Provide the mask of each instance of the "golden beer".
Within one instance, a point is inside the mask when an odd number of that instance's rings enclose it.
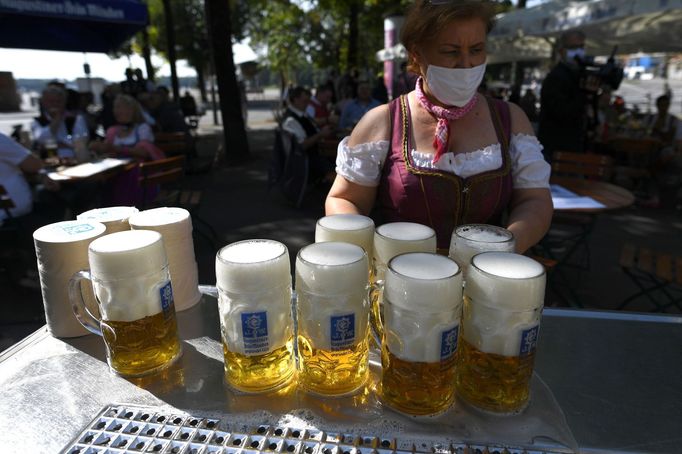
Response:
[[[105,235],[90,243],[88,250],[89,271],[80,271],[73,276],[69,284],[69,295],[76,318],[90,331],[103,337],[106,346],[107,360],[112,371],[120,375],[135,377],[157,372],[171,365],[181,355],[182,350],[178,335],[173,293],[162,236],[159,232],[144,230],[128,230]],[[96,318],[87,307],[80,291],[80,281],[86,279],[91,280],[101,318]]]
[[[396,256],[389,261],[384,290],[384,330],[381,343],[382,357],[381,397],[385,403],[399,411],[413,415],[423,415],[440,413],[448,408],[454,400],[455,359],[458,341],[462,302],[462,279],[459,266],[453,260],[433,253],[413,252]]]
[[[263,355],[244,355],[230,351],[224,341],[223,348],[225,363],[225,378],[235,388],[247,392],[261,392],[278,388],[289,382],[293,376],[295,368],[293,353],[293,337],[283,346]]]
[[[467,402],[479,408],[490,411],[504,413],[510,413],[522,410],[527,404],[529,400],[529,391],[535,356],[535,351],[527,355],[511,357],[490,353],[485,353],[475,348],[465,340],[461,340],[459,351],[459,364],[457,370],[456,386],[460,397]]]
[[[181,355],[181,346],[177,336],[177,325],[175,311],[171,310],[166,313],[162,312],[136,321],[103,321],[101,325],[103,335],[108,352],[108,360],[111,368],[121,375],[130,376],[136,376],[152,372],[169,365]]]
[[[368,353],[369,349],[367,339],[363,340],[350,348],[338,350],[326,350],[314,348],[309,339],[303,336],[298,336],[298,348],[301,367],[300,376],[302,382],[307,389],[313,392],[326,395],[342,395],[350,393],[364,385],[368,377]]]
[[[424,415],[437,413],[449,408],[454,398],[455,365],[456,363],[454,354],[449,360],[438,362],[419,362],[405,361],[392,354],[384,344],[382,348],[382,369],[381,392],[382,398],[392,407],[400,411],[413,415]]]
[[[543,266],[527,257],[513,253],[497,252],[484,252],[473,257],[466,282],[460,344],[457,363],[456,390],[462,400],[480,409],[498,413],[513,413],[522,411],[528,404],[530,397],[530,386],[538,337],[545,290],[545,274]]]
[[[299,251],[296,264],[296,284],[297,294],[299,378],[302,386],[313,393],[335,396],[348,394],[361,388],[368,376],[369,303],[368,298],[368,260],[366,252],[359,246],[343,242],[322,242],[309,245]]]
[[[243,392],[252,393],[271,391],[284,386],[291,381],[295,373],[293,321],[291,314],[291,302],[292,298],[290,265],[288,251],[283,244],[272,240],[248,240],[230,244],[219,251],[216,257],[216,274],[219,293],[218,301],[224,357],[224,369],[226,382],[233,388]]]

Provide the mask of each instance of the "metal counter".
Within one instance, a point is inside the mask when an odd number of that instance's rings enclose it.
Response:
[[[404,427],[409,426],[425,437],[442,437],[444,428],[463,429],[456,410],[432,423],[381,410],[370,401],[374,398],[369,392],[345,400],[297,398],[298,411],[292,413],[292,400],[286,398],[238,395],[228,390],[223,382],[223,354],[220,342],[216,301],[209,288],[203,288],[204,294],[200,304],[177,315],[184,352],[182,358],[166,372],[141,379],[124,379],[111,373],[106,365],[103,340],[94,335],[62,340],[51,337],[44,327],[0,355],[0,452],[59,452],[105,407],[113,403],[127,403],[177,409],[213,417],[237,414],[256,424],[267,422],[272,415],[283,415],[302,423],[313,421],[316,414],[324,414],[326,423],[345,429],[353,425],[405,433]],[[682,445],[682,317],[548,309],[544,313],[536,363],[537,376],[533,384],[534,399],[558,402],[582,452],[644,452],[667,453],[680,452]],[[514,415],[500,420],[510,435],[515,432],[514,421],[528,422]],[[533,414],[534,419],[543,419],[542,414]]]

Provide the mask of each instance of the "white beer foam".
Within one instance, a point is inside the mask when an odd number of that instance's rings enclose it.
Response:
[[[368,262],[366,253],[358,246],[349,243],[339,242],[324,242],[308,245],[299,252],[296,263],[296,289],[310,292],[320,295],[332,295],[345,294],[366,288],[368,284]]]
[[[455,233],[460,237],[473,241],[493,243],[505,242],[513,239],[513,234],[508,230],[498,227],[489,225],[477,224],[471,224],[457,227]]]
[[[453,260],[433,253],[418,253],[402,254],[393,258],[389,263],[384,290],[384,296],[394,304],[408,310],[418,309],[423,312],[439,312],[460,306],[462,299],[462,279],[459,267]]]
[[[380,280],[384,278],[385,266],[390,260],[397,255],[409,252],[430,252],[435,253],[437,249],[435,231],[429,227],[417,223],[403,222],[396,222],[382,225],[376,228],[374,239],[374,262],[377,272],[377,279]]]
[[[449,257],[456,261],[463,269],[465,275],[468,274],[471,258],[478,253],[488,251],[514,252],[515,248],[515,241],[512,233],[505,229],[495,226],[479,224],[470,224],[456,228],[451,238],[451,243],[449,251]]]
[[[462,321],[464,327],[463,338],[477,349],[483,352],[513,357],[519,356],[521,347],[521,338],[524,331],[539,325],[541,314],[541,306],[534,310],[522,312],[501,311],[497,308],[485,306],[464,296],[469,300],[465,309]]]
[[[508,356],[519,356],[522,332],[539,324],[542,307],[544,303],[545,281],[545,273],[542,265],[530,258],[514,253],[486,252],[477,255],[473,258],[465,287],[465,298],[469,301],[464,312],[464,338],[481,351]]]
[[[372,219],[365,216],[353,214],[338,214],[323,217],[318,220],[315,232],[315,242],[337,241],[350,243],[362,247],[370,257],[373,249],[374,223]]]
[[[267,319],[268,341],[268,353],[273,351],[285,345],[288,340],[293,336],[293,322],[291,316],[291,285],[287,285],[254,294],[231,294],[220,291],[219,296],[219,311],[221,319],[221,327],[222,337],[229,351],[247,356],[243,338],[242,313],[265,312]]]
[[[459,267],[453,260],[433,253],[406,253],[394,257],[389,263],[384,290],[385,303],[383,307],[384,314],[386,342],[391,353],[404,360],[415,362],[437,362],[441,360],[441,345],[444,333],[459,325],[462,301],[462,279]]]
[[[359,246],[341,242],[325,242],[308,245],[300,251],[296,263],[296,283],[299,332],[310,340],[315,348],[331,350],[331,317],[353,314],[355,326],[355,342],[365,339],[367,335],[369,315],[368,290],[368,262],[366,253]]]
[[[270,288],[291,285],[290,263],[288,251],[285,245],[277,241],[264,239],[254,239],[233,243],[221,249],[216,256],[216,272],[217,286],[221,289],[232,293],[241,294],[266,291]]]
[[[461,310],[461,304],[457,306],[457,309],[438,313],[427,313],[419,312],[418,306],[411,311],[404,310],[396,305],[392,305],[388,298],[384,306],[384,322],[385,338],[389,351],[394,355],[403,360],[413,362],[439,362],[441,358],[441,344],[444,332],[449,331],[460,324]]]
[[[156,272],[167,265],[167,259],[161,234],[157,232],[144,230],[135,231],[129,230],[102,236],[91,243],[89,247],[89,260],[92,274],[95,278],[108,281],[140,276]]]
[[[115,321],[132,321],[157,314],[163,310],[161,302],[161,289],[169,283],[166,256],[161,233],[150,231],[124,231],[103,236],[92,242],[89,247],[89,261],[93,278],[93,287],[98,298],[103,319]]]
[[[161,290],[169,281],[165,270],[141,277],[106,283],[104,286],[97,281],[93,282],[93,287],[100,304],[100,308],[103,320],[118,321],[133,321],[158,314],[163,310],[161,302]]]

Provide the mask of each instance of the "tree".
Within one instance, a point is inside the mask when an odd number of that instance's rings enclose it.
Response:
[[[220,96],[220,104],[223,121],[224,143],[228,162],[235,163],[243,161],[249,154],[249,149],[241,107],[241,94],[236,77],[232,51],[231,11],[229,5],[222,0],[206,0],[205,4],[209,42],[214,62]]]

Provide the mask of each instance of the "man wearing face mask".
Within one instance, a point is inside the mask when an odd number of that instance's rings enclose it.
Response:
[[[524,252],[543,237],[551,222],[552,206],[548,182],[550,170],[542,156],[541,147],[526,116],[518,106],[489,98],[477,93],[485,72],[487,35],[493,27],[495,9],[491,2],[476,0],[443,1],[433,0],[417,0],[407,16],[402,29],[401,41],[408,51],[408,68],[419,76],[414,90],[385,105],[375,107],[364,115],[349,137],[344,138],[338,146],[336,166],[337,177],[327,197],[326,214],[346,213],[373,214],[377,223],[404,221],[428,225],[436,231],[438,250],[447,251],[453,229],[460,224],[481,223],[502,225],[514,233],[518,252]]]
[[[599,90],[599,80],[594,77],[584,77],[581,68],[581,61],[585,56],[585,36],[581,31],[573,30],[564,33],[559,39],[559,54],[561,59],[546,77],[542,85],[541,94],[541,109],[540,113],[538,137],[544,148],[543,152],[547,161],[551,162],[552,152],[559,150],[564,151],[581,152],[585,150],[588,121],[587,111],[590,106],[591,97]]]

